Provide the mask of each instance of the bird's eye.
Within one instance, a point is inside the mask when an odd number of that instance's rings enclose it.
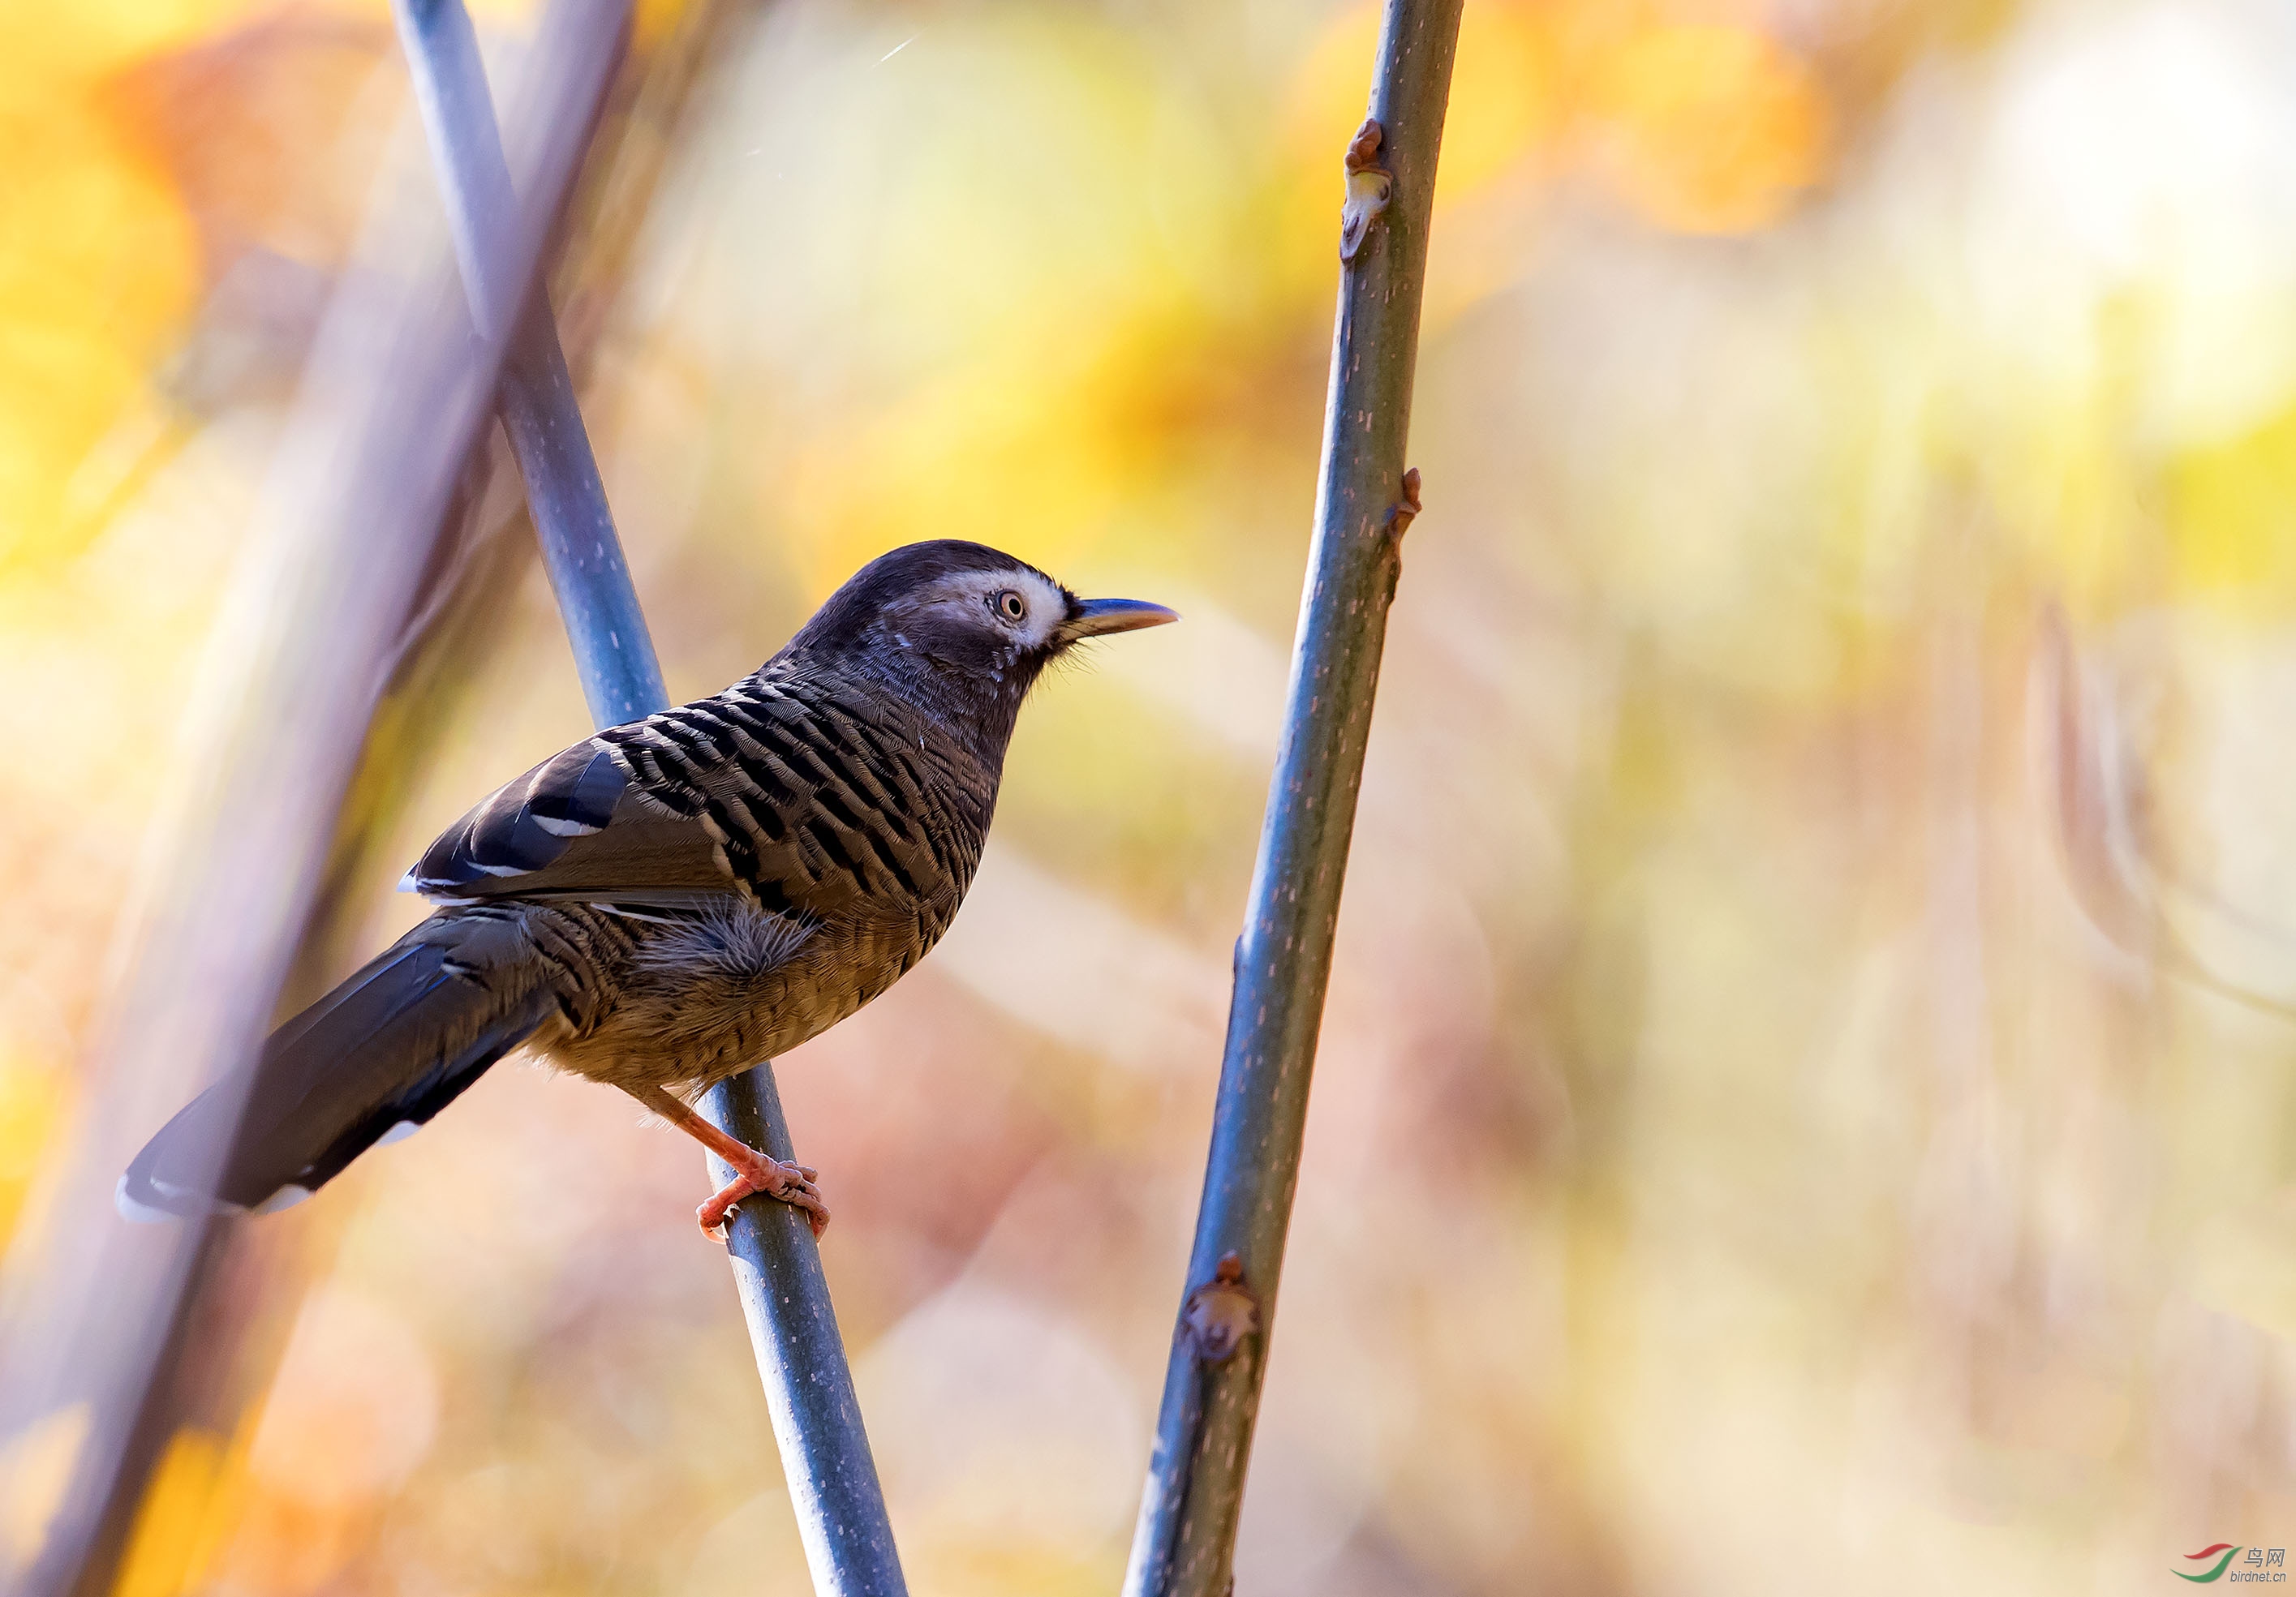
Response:
[[[998,594],[994,602],[995,608],[1004,619],[1016,623],[1024,619],[1027,612],[1026,602],[1017,592],[1006,590]]]

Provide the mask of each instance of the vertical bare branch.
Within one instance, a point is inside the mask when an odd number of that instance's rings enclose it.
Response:
[[[1417,473],[1406,471],[1405,455],[1433,189],[1462,0],[1387,0],[1368,117],[1345,152],[1339,299],[1314,543],[1289,691],[1285,729],[1271,786],[1245,928],[1236,949],[1234,987],[1208,1168],[1188,1280],[1174,1337],[1157,1437],[1126,1584],[1127,1597],[1217,1597],[1226,1592],[1299,1162],[1316,1044],[1390,604],[1400,571],[1400,539],[1419,509]]]

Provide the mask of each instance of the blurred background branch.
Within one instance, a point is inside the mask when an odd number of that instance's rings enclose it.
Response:
[[[1400,575],[1404,538],[1420,508],[1418,472],[1405,464],[1437,170],[1462,11],[1460,0],[1386,0],[1365,120],[1344,152],[1341,269],[1315,523],[1285,712],[1242,934],[1236,944],[1228,1028],[1202,1197],[1185,1293],[1175,1331],[1157,1436],[1125,1587],[1129,1597],[1221,1597],[1232,1589],[1234,1550],[1304,1138],[1308,1095],[1390,603]]]
[[[2061,605],[2050,602],[2036,618],[2029,715],[2037,791],[2062,855],[2066,887],[2094,928],[2138,969],[2161,972],[2284,1022],[2296,1021],[2296,915],[2256,892],[2254,884],[2224,877],[2177,853],[2177,827],[2161,811],[2153,774],[2174,733],[2175,707],[2163,702],[2169,669],[2142,628],[2080,646]]]
[[[242,577],[213,636],[177,787],[158,834],[103,1054],[104,1088],[88,1098],[71,1159],[59,1162],[47,1233],[20,1235],[9,1256],[11,1316],[0,1370],[0,1434],[46,1428],[70,1437],[69,1484],[37,1551],[10,1549],[29,1591],[94,1594],[111,1592],[150,1478],[176,1433],[176,1388],[201,1282],[229,1221],[130,1230],[109,1216],[109,1192],[136,1136],[259,1042],[313,906],[327,847],[377,697],[446,527],[449,498],[492,395],[494,364],[471,359],[468,318],[441,257],[425,258],[422,233],[378,215],[366,271],[347,281],[323,323]],[[529,191],[549,201],[508,230],[505,270],[524,278],[539,259],[546,224],[578,167],[583,138],[611,68],[614,37],[572,13],[537,42],[534,93],[520,113],[531,161]]]

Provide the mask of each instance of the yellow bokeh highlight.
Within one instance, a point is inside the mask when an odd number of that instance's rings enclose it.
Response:
[[[2267,610],[2284,605],[2296,584],[2296,407],[2290,407],[2243,437],[2192,451],[2173,464],[2169,475],[2169,514],[2175,571],[2180,586],[2222,603],[2232,602]]]
[[[1774,224],[1828,168],[1832,119],[1824,94],[1808,66],[1763,33],[1734,26],[1660,24],[1636,29],[1601,53],[1587,78],[1588,113],[1601,128],[1604,166],[1620,195],[1647,219],[1669,229],[1693,233],[1739,233]]]
[[[1546,12],[1511,4],[1470,5],[1463,15],[1439,161],[1438,204],[1456,201],[1513,169],[1527,156],[1551,146],[1560,127],[1562,102],[1557,46]],[[1328,177],[1331,209],[1337,214],[1342,152],[1364,116],[1381,20],[1381,8],[1365,4],[1342,13],[1329,24],[1298,72],[1292,94],[1289,143],[1316,160]]]
[[[236,1515],[226,1483],[234,1476],[224,1439],[201,1429],[188,1428],[172,1437],[144,1499],[114,1591],[116,1597],[172,1597],[195,1585]]]
[[[71,515],[73,479],[120,418],[152,401],[151,365],[193,306],[201,283],[197,238],[180,197],[150,156],[124,136],[106,111],[105,90],[112,76],[153,53],[209,32],[243,7],[221,4],[135,4],[113,3],[20,12],[0,34],[12,70],[0,74],[0,140],[10,152],[9,176],[0,185],[0,563],[72,549],[94,529],[90,517]]]
[[[1438,210],[1456,206],[1510,176],[1543,176],[1569,153],[1585,151],[1620,194],[1644,217],[1668,229],[1695,233],[1748,233],[1774,224],[1827,171],[1833,117],[1811,67],[1756,28],[1659,20],[1613,29],[1603,17],[1561,7],[1471,6],[1464,16],[1439,167]],[[1363,4],[1341,14],[1326,27],[1293,82],[1287,145],[1332,174],[1332,207],[1336,213],[1340,149],[1363,116],[1380,23],[1379,7]]]
[[[393,1314],[324,1289],[307,1300],[269,1392],[228,1440],[195,1427],[174,1436],[147,1489],[116,1586],[116,1597],[171,1597],[214,1580],[232,1591],[282,1597],[322,1589],[371,1538],[376,1511],[429,1447],[438,1403],[428,1356]],[[42,1441],[41,1462],[58,1453],[57,1444]]]
[[[84,0],[79,4],[59,8],[18,7],[0,19],[0,46],[10,67],[4,78],[8,94],[20,93],[33,78],[63,77],[85,83],[126,61],[190,45],[209,37],[253,9],[249,0]]]
[[[61,1123],[66,1097],[62,1073],[0,1047],[0,1244],[12,1235],[29,1189],[38,1171],[42,1156]]]
[[[172,192],[155,176],[111,149],[105,128],[82,108],[53,107],[53,115],[20,106],[0,109],[0,135],[22,163],[8,187],[0,229],[0,552],[39,551],[57,535],[73,475],[115,421],[148,391],[145,372],[160,335],[188,310],[197,282],[197,253],[188,221]]]
[[[1561,128],[1562,102],[1556,43],[1541,13],[1505,6],[1470,7],[1464,16],[1445,126],[1439,183],[1438,202],[1468,197],[1553,146]]]

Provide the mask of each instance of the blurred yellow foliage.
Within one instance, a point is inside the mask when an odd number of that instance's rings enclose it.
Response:
[[[2264,614],[2278,614],[2296,594],[2296,407],[2291,407],[2236,439],[2185,452],[2173,463],[2169,474],[2168,512],[2179,582],[2216,602]]]
[[[1823,177],[1830,159],[1831,116],[1823,91],[1808,67],[1765,33],[1748,27],[1658,21],[1636,29],[1610,46],[1592,66],[1587,86],[1587,113],[1599,125],[1605,168],[1624,197],[1654,223],[1689,233],[1727,233],[1754,231],[1778,220],[1800,192]]]
[[[1439,206],[1453,206],[1550,145],[1561,128],[1562,105],[1554,9],[1549,7],[1496,0],[1468,6],[1463,15],[1441,149]],[[1381,21],[1382,7],[1365,3],[1342,11],[1328,23],[1300,65],[1292,89],[1286,142],[1300,161],[1313,163],[1326,178],[1334,215],[1339,202],[1341,155],[1366,111],[1366,62],[1373,58]]]
[[[8,1049],[5,1038],[0,1038],[0,1246],[12,1234],[28,1190],[59,1126],[66,1101],[66,1078],[57,1066]]]
[[[245,189],[241,213],[278,212],[286,150],[230,149],[232,133],[279,135],[341,111],[346,87],[332,72],[245,76],[222,91],[325,99],[293,117],[255,117],[227,104],[197,108],[192,119],[154,128],[144,124],[152,86],[131,81],[137,68],[224,40],[247,24],[326,38],[330,20],[388,30],[387,0],[350,0],[288,11],[262,0],[99,0],[57,8],[15,7],[0,23],[0,142],[10,152],[10,171],[0,185],[0,567],[76,554],[113,511],[154,446],[165,441],[172,407],[154,381],[205,283],[201,236],[190,204],[218,200],[216,191],[186,193],[169,164],[182,160]],[[480,0],[472,9],[488,24],[520,24],[533,12],[532,0]],[[643,8],[641,28],[656,34],[676,7],[663,0]],[[355,189],[328,196],[348,217],[365,198]],[[288,217],[288,247],[312,242]],[[205,147],[219,129],[223,147]]]
[[[197,1585],[225,1533],[239,1512],[238,1493],[226,1489],[231,1477],[225,1440],[197,1428],[185,1428],[171,1437],[150,1483],[120,1568],[114,1597],[173,1597]]]
[[[0,187],[0,561],[51,557],[75,550],[94,527],[68,514],[74,476],[104,434],[133,407],[154,405],[151,368],[193,303],[200,280],[196,238],[179,196],[160,171],[124,144],[96,102],[103,75],[150,45],[147,34],[97,28],[119,13],[102,7],[86,21],[76,7],[44,12],[44,25],[83,45],[84,53],[48,72],[0,72],[0,140],[10,152],[10,173]]]

